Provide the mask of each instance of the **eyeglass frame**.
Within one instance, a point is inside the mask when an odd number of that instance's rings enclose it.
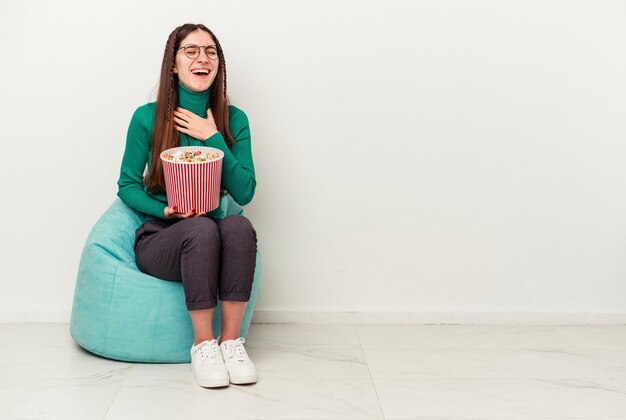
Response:
[[[205,54],[209,59],[214,60],[218,60],[219,58],[219,53],[217,48],[216,45],[198,46],[200,45],[192,44],[188,44],[183,47],[180,48],[176,51],[180,51],[182,49],[186,57],[190,59],[196,59],[200,56],[200,52],[199,52],[197,57],[189,57],[189,55],[187,55],[186,48],[191,47],[196,47],[204,50]],[[209,47],[215,48],[215,51],[218,56],[215,58],[211,58],[207,52]]]

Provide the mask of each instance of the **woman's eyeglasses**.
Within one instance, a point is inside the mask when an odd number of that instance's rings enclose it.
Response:
[[[210,59],[214,60],[218,60],[218,54],[217,50],[215,46],[199,46],[194,44],[190,44],[183,47],[179,48],[179,52],[182,49],[187,57],[191,59],[196,59],[200,54],[201,48],[204,48],[206,54]]]

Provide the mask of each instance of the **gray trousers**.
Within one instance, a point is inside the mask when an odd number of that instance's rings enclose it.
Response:
[[[221,301],[249,301],[256,264],[257,239],[255,230],[248,219],[239,215],[232,215],[220,220],[215,220],[205,216],[170,220],[157,219],[147,221],[136,230],[134,249],[138,268],[143,272],[163,280],[182,282],[188,310],[209,309],[216,307],[218,294]]]

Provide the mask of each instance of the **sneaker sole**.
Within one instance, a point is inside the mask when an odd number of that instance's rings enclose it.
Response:
[[[259,380],[257,375],[251,375],[249,376],[244,376],[236,377],[230,376],[230,383],[235,384],[244,384],[255,383]]]
[[[228,386],[230,382],[228,377],[224,378],[214,379],[197,379],[196,377],[196,382],[199,386],[208,388],[221,387]]]

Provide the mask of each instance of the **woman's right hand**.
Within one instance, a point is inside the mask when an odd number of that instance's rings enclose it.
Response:
[[[177,212],[177,205],[173,205],[172,207],[166,207],[164,210],[164,215],[165,219],[175,219],[180,218],[185,219],[191,217],[197,217],[202,216],[206,214],[206,212],[195,213],[195,209],[189,212],[185,213],[181,213]]]

